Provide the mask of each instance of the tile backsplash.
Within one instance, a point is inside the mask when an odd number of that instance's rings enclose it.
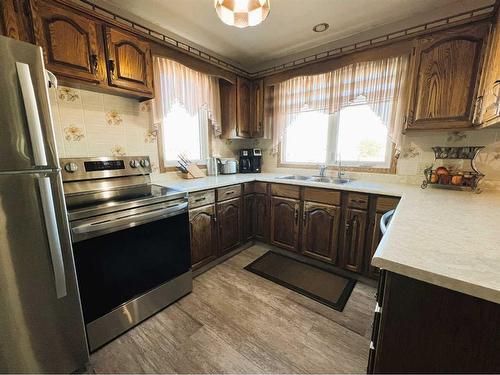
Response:
[[[157,133],[152,126],[152,115],[149,103],[123,97],[64,87],[49,90],[54,118],[57,147],[60,157],[84,157],[134,155],[148,155],[152,162],[154,173],[159,173]],[[475,131],[453,132],[412,133],[404,136],[401,156],[398,161],[397,174],[350,173],[353,177],[379,181],[416,184],[421,184],[424,169],[431,164],[437,165],[431,146],[486,146],[478,155],[476,162],[477,168],[486,175],[482,186],[489,188],[500,188],[500,129],[484,129]],[[212,155],[222,157],[238,157],[238,150],[242,148],[259,147],[263,149],[263,172],[302,173],[310,174],[311,170],[292,170],[288,168],[278,168],[276,155],[271,155],[272,141],[259,139],[251,140],[223,140],[211,137]]]
[[[151,127],[151,111],[149,103],[122,97],[65,87],[49,90],[54,120],[56,140],[58,151],[60,157],[88,157],[134,155],[149,155],[154,170],[158,171],[158,152],[156,134]]]
[[[54,123],[54,128],[58,152],[60,157],[86,157],[136,155],[148,155],[151,160],[154,174],[159,172],[157,133],[153,128],[150,102],[140,102],[133,99],[61,86],[57,89],[49,89]],[[221,157],[236,157],[238,150],[244,146],[243,141],[237,141],[223,140],[211,137],[212,154]]]
[[[397,174],[383,174],[348,172],[353,177],[376,181],[413,184],[419,186],[423,179],[423,170],[430,165],[436,166],[446,164],[447,161],[435,161],[432,146],[486,146],[475,159],[475,164],[479,171],[487,175],[481,183],[483,188],[489,188],[500,189],[500,129],[483,129],[474,131],[454,132],[425,132],[408,134],[404,136],[401,155],[397,163]],[[301,169],[279,168],[277,162],[277,155],[272,154],[272,142],[268,140],[253,140],[253,147],[259,147],[263,149],[263,172],[286,173],[311,174],[311,169]],[[331,174],[335,172],[327,171]]]

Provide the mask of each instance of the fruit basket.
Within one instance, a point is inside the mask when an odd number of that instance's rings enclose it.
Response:
[[[478,171],[474,163],[474,160],[478,152],[485,146],[455,147],[439,147],[437,146],[432,148],[434,152],[436,160],[443,159],[470,160],[470,170],[458,171],[451,172],[446,167],[442,166],[437,168],[429,167],[424,170],[424,179],[421,186],[423,190],[430,185],[438,187],[442,187],[460,190],[467,190],[479,193],[478,183],[485,175]]]

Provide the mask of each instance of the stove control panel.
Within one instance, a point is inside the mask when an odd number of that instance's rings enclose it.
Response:
[[[62,173],[63,181],[87,180],[112,177],[122,177],[138,175],[149,175],[151,172],[151,164],[148,156],[134,156],[128,157],[125,156],[121,157],[108,157],[86,158],[63,158],[59,160],[62,167]]]

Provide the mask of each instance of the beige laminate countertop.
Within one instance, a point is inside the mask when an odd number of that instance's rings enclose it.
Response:
[[[309,186],[386,195],[400,196],[401,200],[389,227],[372,260],[372,265],[400,274],[494,302],[500,304],[500,192],[486,191],[480,194],[429,188],[424,190],[412,185],[376,183],[357,181],[342,185],[304,181],[276,179],[280,174],[263,174],[246,174],[226,175],[195,180],[165,180],[159,179],[154,183],[190,192],[253,181],[259,181]]]

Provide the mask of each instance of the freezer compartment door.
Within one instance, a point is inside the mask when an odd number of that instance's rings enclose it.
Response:
[[[47,77],[44,67],[41,48],[27,43],[0,36],[0,83],[3,91],[0,97],[0,172],[11,171],[31,170],[37,167],[48,168],[56,168],[58,164],[53,127],[53,123],[48,94]]]
[[[26,174],[0,175],[0,330],[1,334],[0,347],[0,373],[9,372],[23,373],[30,372],[71,372],[82,368],[88,360],[88,354],[73,257],[62,193],[62,184],[60,173],[47,174]]]

